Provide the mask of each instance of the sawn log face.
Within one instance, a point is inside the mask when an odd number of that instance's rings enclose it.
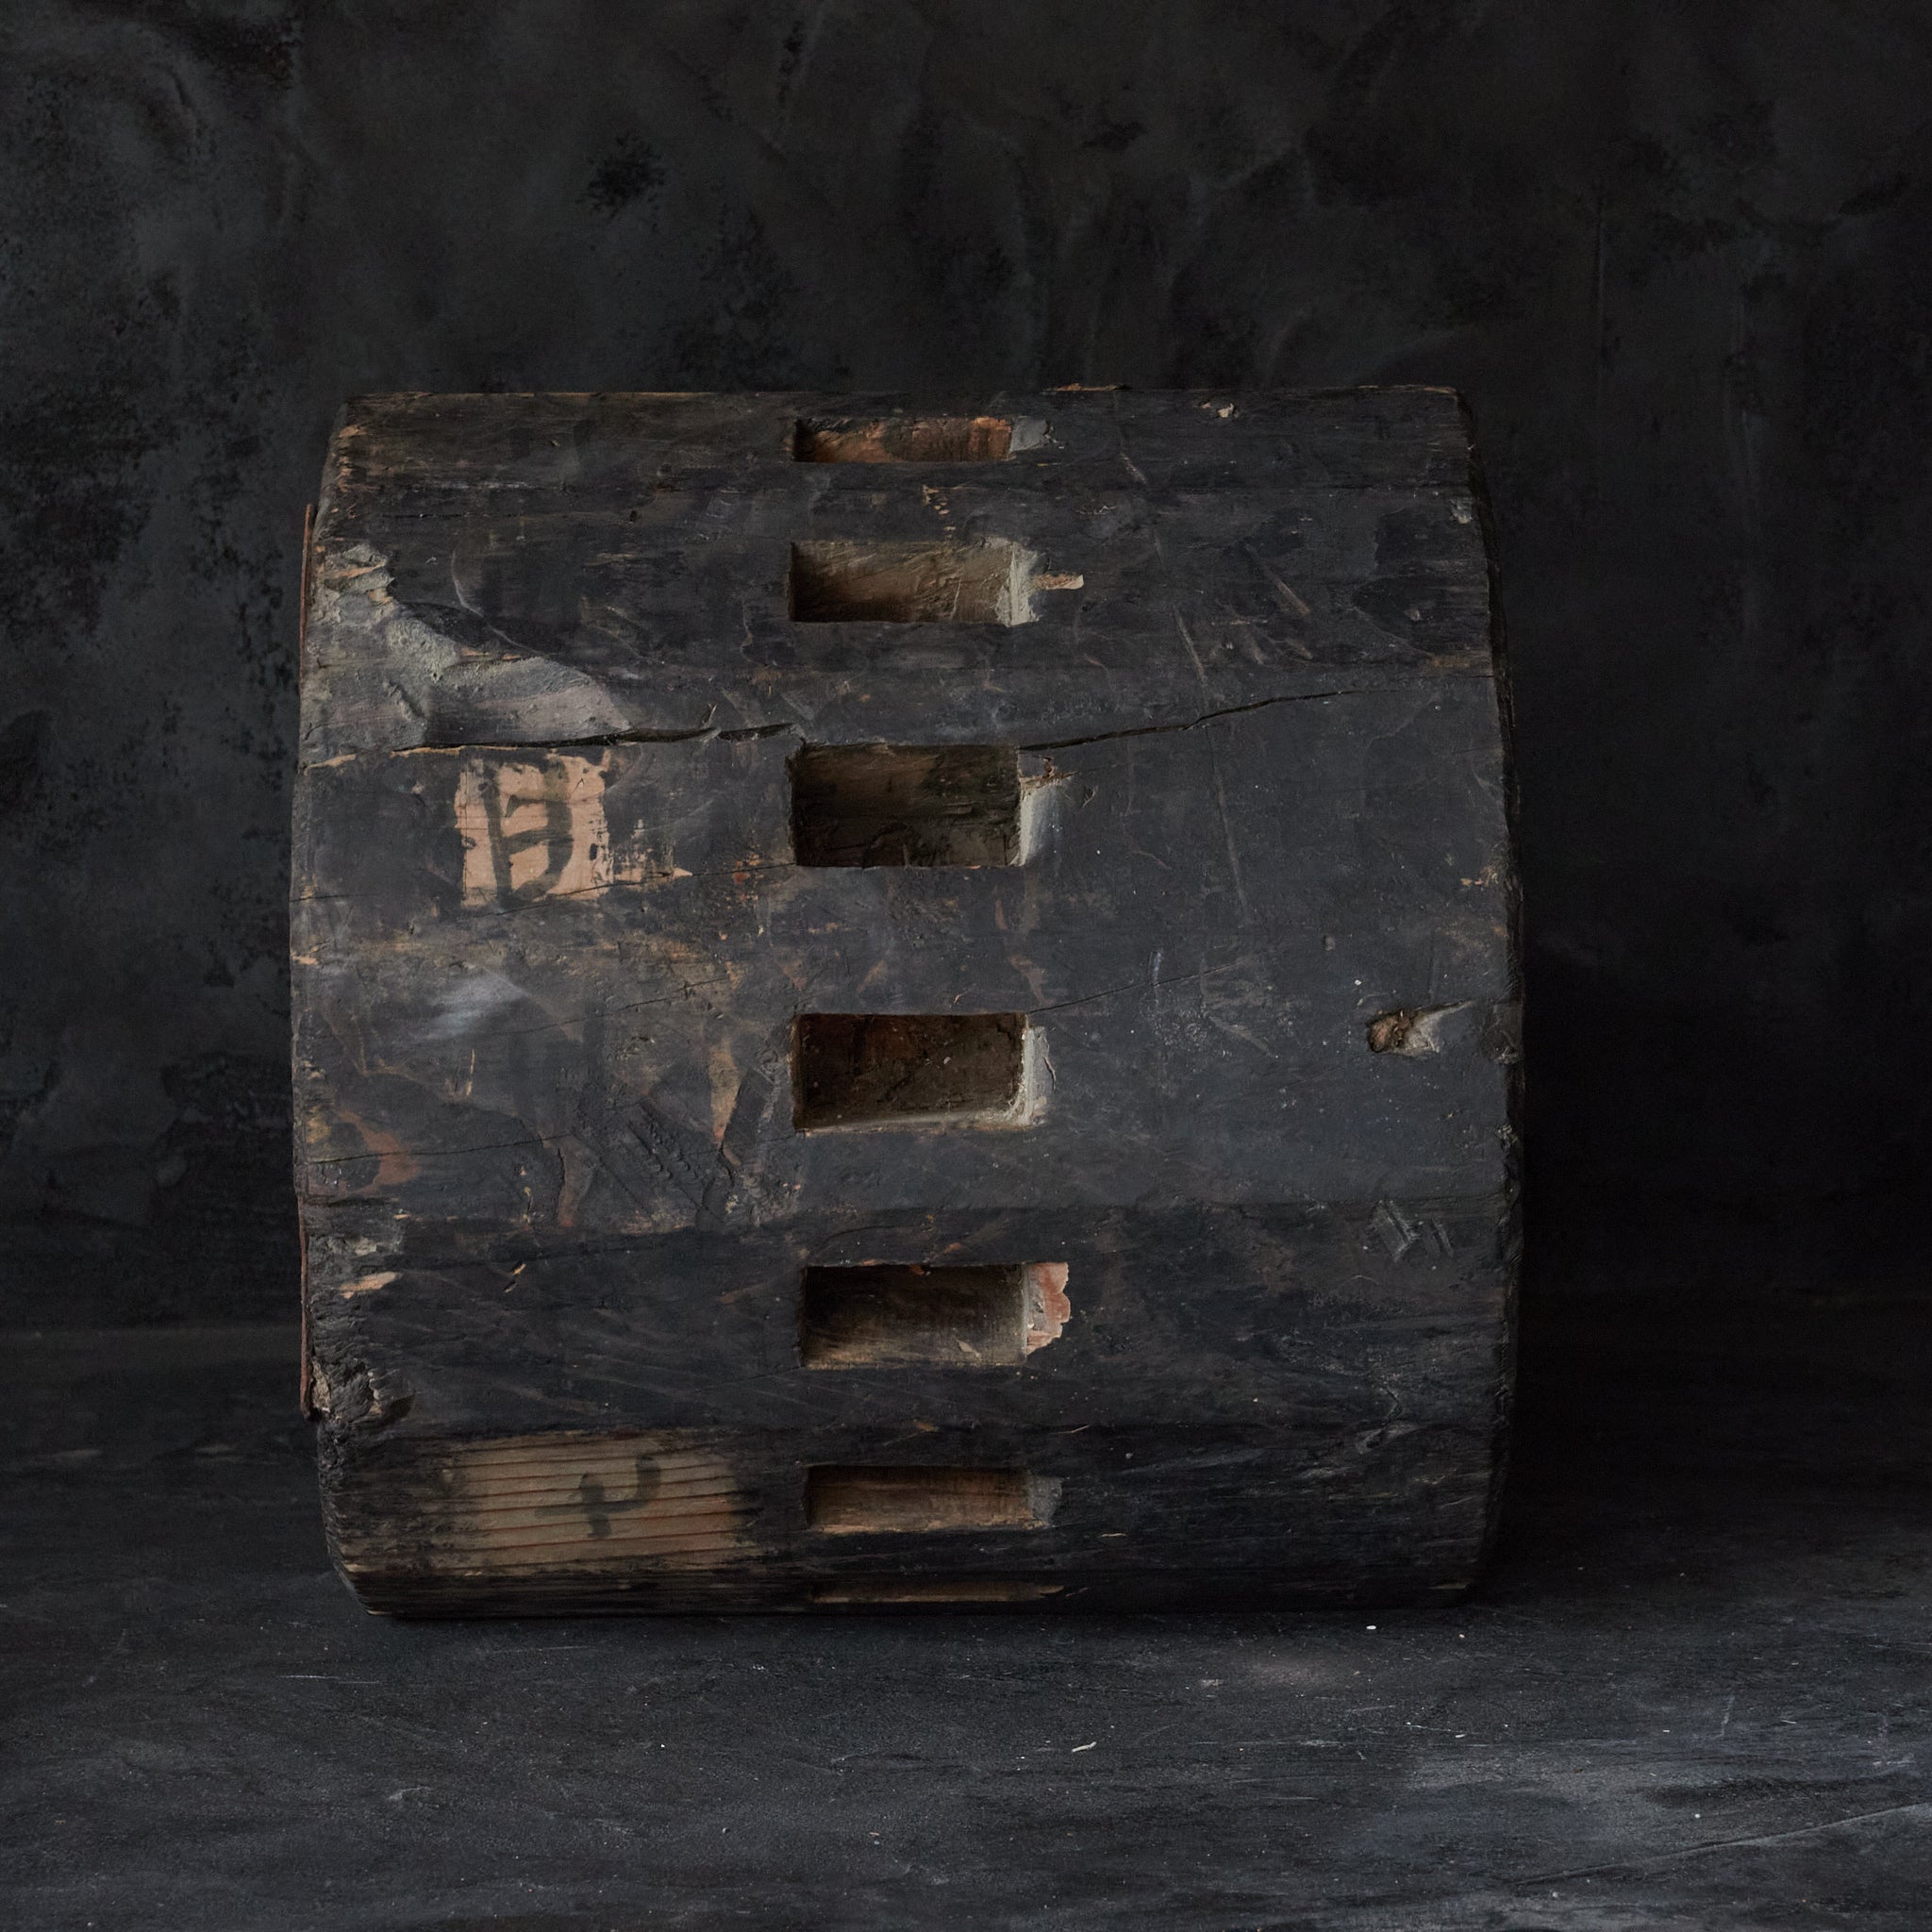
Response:
[[[1481,522],[1460,410],[1441,391],[1311,395],[385,397],[350,408],[332,446],[309,568],[293,891],[296,1092],[310,1379],[337,1559],[370,1606],[397,1611],[1434,1600],[1467,1587],[1484,1543],[1501,1446],[1515,1247],[1510,1120],[1517,1001],[1504,741]],[[803,1330],[807,1269],[838,1275],[861,1317],[816,1357]]]

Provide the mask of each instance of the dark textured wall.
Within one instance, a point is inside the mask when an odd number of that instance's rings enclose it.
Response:
[[[335,406],[367,389],[1428,382],[1459,385],[1474,405],[1498,517],[1517,698],[1528,929],[1533,1256],[1546,1288],[1676,1266],[1769,1293],[1914,1257],[1932,1025],[1925,533],[1932,509],[1932,21],[1920,0],[1580,2],[818,0],[818,5],[595,0],[9,0],[0,23],[0,491],[6,669],[0,683],[0,1208],[8,1319],[73,1322],[287,1312],[294,1289],[287,1157],[284,872],[299,530]]]

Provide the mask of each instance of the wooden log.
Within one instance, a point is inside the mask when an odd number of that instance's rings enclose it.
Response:
[[[1480,502],[1463,415],[1443,391],[1316,394],[383,396],[351,406],[333,441],[308,562],[293,892],[297,1138],[308,1361],[332,1548],[366,1604],[396,1612],[1449,1601],[1470,1585],[1489,1530],[1503,1440],[1516,1244],[1511,1121],[1517,996],[1504,735]]]

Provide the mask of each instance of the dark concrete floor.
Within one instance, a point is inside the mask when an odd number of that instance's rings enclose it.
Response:
[[[458,1927],[589,1932],[644,1926],[1186,1928],[1552,1928],[1552,1932],[1932,1924],[1932,1428],[1925,1307],[1874,1301],[1704,1314],[1624,1298],[1530,1322],[1522,1423],[1501,1551],[1479,1599],[1457,1612],[1093,1620],[999,1617],[400,1625],[365,1616],[327,1569],[285,1331],[245,1328],[13,1336],[6,1347],[7,1530],[6,1924],[26,1927]]]

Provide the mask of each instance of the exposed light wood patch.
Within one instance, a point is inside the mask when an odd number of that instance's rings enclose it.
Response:
[[[1066,1263],[1043,1262],[1027,1264],[1024,1281],[1026,1327],[1024,1349],[1028,1355],[1058,1339],[1073,1312],[1067,1291],[1069,1268]]]
[[[808,1528],[824,1534],[919,1533],[981,1529],[1041,1529],[1049,1524],[1061,1489],[1058,1479],[1038,1477],[1023,1470],[995,1468],[828,1466],[810,1469],[807,1474],[806,1512]]]
[[[547,1572],[688,1573],[738,1564],[753,1551],[745,1530],[751,1508],[730,1467],[714,1453],[675,1446],[659,1438],[560,1433],[453,1444],[418,1488],[417,1513],[409,1527],[413,1559],[431,1574],[528,1578]],[[391,1567],[391,1552],[360,1545],[385,1543],[378,1524],[367,1536],[344,1536],[345,1565],[352,1576]]]
[[[455,817],[463,850],[462,884],[465,906],[516,905],[549,896],[584,894],[608,888],[612,881],[611,845],[604,809],[604,774],[599,760],[557,755],[541,762],[525,763],[485,757],[469,760],[457,780]]]
[[[898,416],[882,418],[829,417],[801,419],[795,425],[791,449],[795,460],[816,462],[893,462],[936,463],[994,461],[1037,446],[1045,439],[1046,424],[1040,418],[955,416]]]

